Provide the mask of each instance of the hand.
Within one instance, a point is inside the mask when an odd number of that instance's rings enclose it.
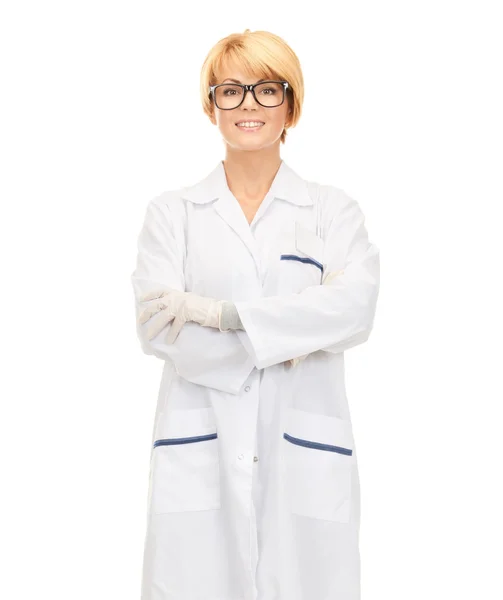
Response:
[[[219,328],[219,320],[222,301],[218,301],[212,298],[203,297],[191,292],[183,292],[169,288],[153,291],[140,298],[140,302],[150,302],[149,306],[143,310],[139,317],[139,322],[143,325],[155,315],[161,313],[157,320],[151,324],[147,332],[148,339],[152,339],[168,324],[173,321],[170,331],[166,339],[167,344],[173,344],[184,324],[189,321],[197,322],[203,326]]]
[[[292,358],[294,359],[290,359],[285,363],[289,366],[294,367],[296,366],[308,356],[309,356],[309,353],[300,357]]]
[[[336,276],[344,274],[344,269],[341,269],[341,270],[330,272],[327,273],[324,278],[322,282],[322,285],[326,285],[330,283],[334,280]]]

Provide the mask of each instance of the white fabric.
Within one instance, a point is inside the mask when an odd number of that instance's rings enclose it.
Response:
[[[360,600],[360,563],[359,554],[360,492],[356,450],[345,386],[344,351],[368,340],[373,324],[379,288],[379,250],[368,238],[361,209],[343,190],[326,184],[320,187],[318,205],[314,186],[300,177],[283,161],[251,225],[227,185],[222,161],[205,178],[191,187],[166,192],[148,202],[143,227],[139,235],[137,264],[131,278],[135,296],[137,319],[142,306],[138,299],[150,291],[167,287],[235,303],[246,330],[225,332],[187,321],[171,346],[164,340],[171,324],[149,341],[146,328],[137,321],[138,338],[144,351],[165,361],[153,429],[141,600]],[[322,231],[317,234],[316,214],[322,204]],[[322,286],[324,276],[343,270],[342,274]],[[285,362],[307,354],[293,370]]]
[[[326,273],[323,278],[322,285],[327,285],[338,275],[344,273],[344,269],[331,273]],[[298,357],[294,358],[287,361],[292,367],[296,366],[302,361],[309,356],[309,353]]]

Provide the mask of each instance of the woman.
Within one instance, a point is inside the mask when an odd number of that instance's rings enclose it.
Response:
[[[280,144],[285,142],[287,129],[299,121],[303,97],[303,79],[297,56],[282,39],[268,32],[247,30],[220,40],[207,56],[201,72],[201,93],[204,111],[223,136],[227,155],[203,180],[191,186],[165,192],[150,201],[139,237],[137,264],[132,279],[135,294],[138,336],[144,351],[165,361],[154,424],[141,600],[357,600],[360,596],[359,530],[360,510],[358,469],[344,378],[344,351],[366,341],[372,329],[379,288],[379,249],[369,242],[361,208],[341,189],[304,180],[280,158]]]

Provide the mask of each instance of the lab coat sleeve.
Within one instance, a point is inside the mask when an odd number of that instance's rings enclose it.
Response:
[[[309,286],[298,293],[282,296],[263,297],[235,303],[245,330],[236,333],[259,369],[320,350],[335,353],[343,352],[366,341],[373,327],[380,282],[380,263],[378,247],[369,241],[364,216],[358,203],[341,190],[337,190],[334,204],[335,208],[328,222],[324,248],[325,273],[344,270],[328,284]]]
[[[186,245],[183,225],[173,203],[177,199],[166,193],[151,200],[147,206],[142,228],[138,237],[136,266],[131,276],[134,294],[136,321],[136,332],[143,352],[165,361],[172,361],[178,374],[190,382],[222,391],[237,394],[253,369],[253,362],[234,331],[222,332],[214,328],[205,327],[193,322],[185,322],[174,344],[167,344],[165,340],[172,323],[167,324],[154,339],[149,340],[146,334],[148,324],[139,324],[139,314],[147,304],[140,302],[140,298],[149,292],[169,287],[182,291],[191,291],[185,289],[184,260]],[[162,315],[158,314],[153,319]]]

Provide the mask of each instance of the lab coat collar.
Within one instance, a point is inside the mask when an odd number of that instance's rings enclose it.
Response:
[[[297,173],[282,160],[279,167],[268,194],[272,198],[288,201],[300,206],[307,206],[313,204],[313,199],[310,197],[306,183]],[[221,159],[215,168],[204,178],[193,186],[185,187],[182,190],[182,198],[197,204],[204,204],[227,196],[232,195],[227,183],[223,161]]]

